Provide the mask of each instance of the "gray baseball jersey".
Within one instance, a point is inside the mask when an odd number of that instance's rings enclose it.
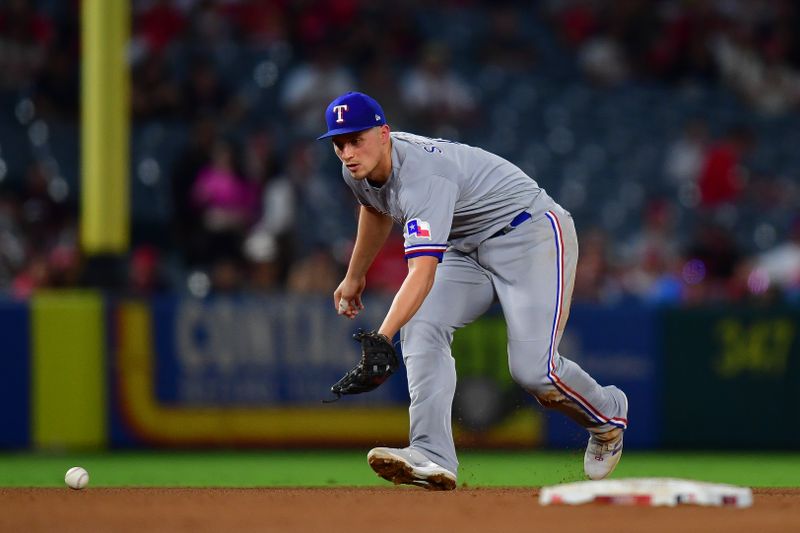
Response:
[[[374,187],[365,180],[355,181],[343,166],[344,178],[362,204],[373,207],[404,225],[406,258],[432,254],[440,259],[432,289],[418,311],[401,330],[402,351],[407,373],[410,398],[410,446],[455,475],[458,465],[451,429],[451,411],[456,383],[455,364],[450,352],[453,332],[480,317],[494,301],[500,301],[506,321],[508,334],[508,360],[511,376],[544,406],[560,410],[594,434],[627,427],[627,400],[623,392],[614,386],[601,386],[576,363],[560,355],[557,349],[568,317],[579,247],[571,216],[517,167],[498,156],[470,146],[403,133],[392,133],[392,173],[383,187]]]
[[[392,132],[392,172],[387,182],[381,187],[374,187],[366,180],[354,180],[346,167],[342,166],[343,177],[361,203],[389,215],[404,226],[406,258],[422,255],[435,255],[441,260],[446,247],[450,246],[463,252],[470,252],[488,237],[507,225],[519,212],[528,211],[535,219],[556,205],[541,187],[519,168],[506,160],[482,149],[441,139],[434,139],[403,132]]]

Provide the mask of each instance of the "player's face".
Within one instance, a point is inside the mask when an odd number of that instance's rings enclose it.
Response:
[[[375,179],[381,181],[387,177],[391,169],[391,160],[387,161],[391,154],[386,148],[389,141],[389,129],[386,125],[357,132],[334,136],[332,140],[336,155],[344,163],[354,179],[361,180],[366,178]]]

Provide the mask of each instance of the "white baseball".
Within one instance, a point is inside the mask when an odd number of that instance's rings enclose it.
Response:
[[[346,299],[342,298],[339,302],[338,307],[339,313],[343,313],[347,310],[349,306],[349,302]]]
[[[78,490],[86,487],[89,483],[89,474],[85,469],[79,466],[75,466],[70,468],[66,473],[65,478],[65,482],[70,488]]]

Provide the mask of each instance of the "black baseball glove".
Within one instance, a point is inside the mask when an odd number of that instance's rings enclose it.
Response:
[[[362,357],[358,364],[331,387],[331,392],[336,395],[335,399],[328,402],[337,401],[342,395],[357,394],[374,390],[391,376],[398,367],[398,359],[390,340],[386,336],[374,331],[366,332],[360,329],[353,337],[361,346]]]

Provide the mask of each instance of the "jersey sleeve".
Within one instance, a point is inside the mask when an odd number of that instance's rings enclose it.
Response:
[[[406,259],[422,256],[435,256],[441,263],[445,251],[448,246],[448,242],[458,190],[456,184],[444,178],[436,176],[426,179],[426,186],[408,187],[403,199],[403,211],[405,218],[403,230],[405,241],[404,245]]]

